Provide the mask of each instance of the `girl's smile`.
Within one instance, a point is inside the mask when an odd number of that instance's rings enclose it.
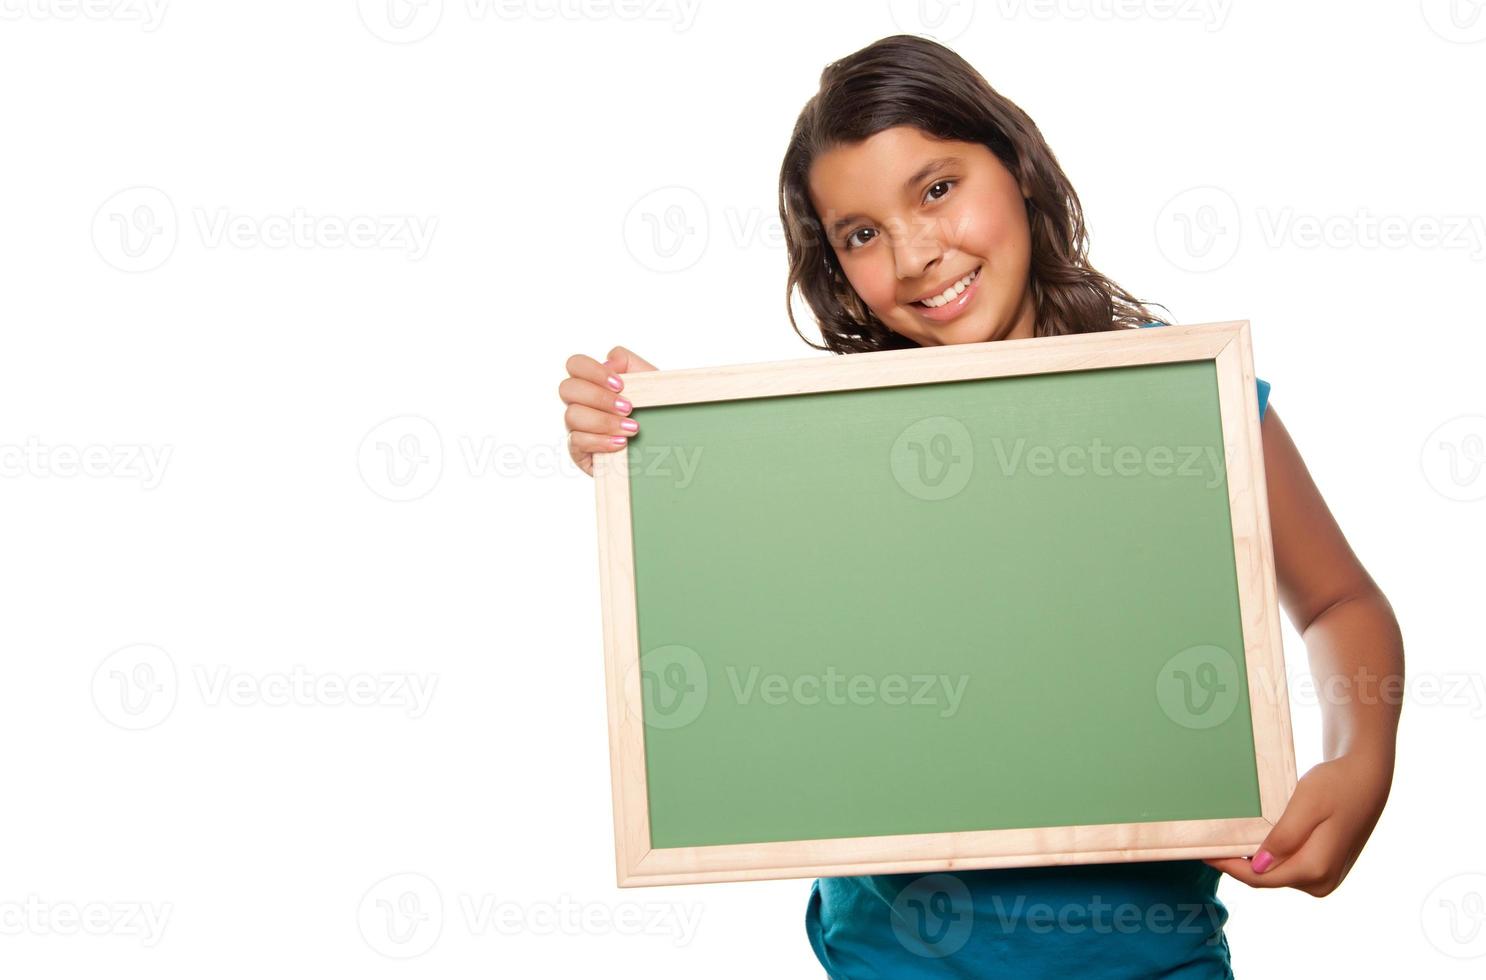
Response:
[[[918,307],[920,315],[935,322],[943,323],[955,318],[970,304],[978,288],[981,266],[977,266],[974,270],[943,290],[935,289],[924,299],[913,301],[910,305]]]

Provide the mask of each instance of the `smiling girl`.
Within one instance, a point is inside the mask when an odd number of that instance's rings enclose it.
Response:
[[[1080,201],[1033,121],[955,53],[929,39],[890,36],[828,66],[797,122],[781,168],[779,202],[789,253],[786,310],[797,289],[814,313],[824,343],[810,346],[841,353],[983,342],[1163,325],[1144,305],[1090,266]],[[808,938],[823,968],[837,978],[974,977],[1219,978],[1233,976],[1224,925],[1229,914],[1215,893],[1223,872],[1253,887],[1292,887],[1319,897],[1333,892],[1350,871],[1384,808],[1391,785],[1399,710],[1398,698],[1358,696],[1323,701],[1323,762],[1304,774],[1280,820],[1252,858],[1131,863],[817,879],[805,915]],[[1316,690],[1354,691],[1362,678],[1403,680],[1403,641],[1390,605],[1343,537],[1261,384],[1261,431],[1280,601],[1306,646]],[[601,362],[581,354],[570,357],[560,389],[572,458],[591,475],[593,453],[619,450],[638,429],[618,374],[656,368],[621,346]],[[915,902],[966,923],[951,947],[935,945],[906,911]]]

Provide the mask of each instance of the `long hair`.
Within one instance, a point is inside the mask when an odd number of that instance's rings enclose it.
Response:
[[[1082,333],[1170,322],[1151,314],[1144,304],[1089,265],[1087,236],[1079,199],[1033,120],[997,91],[964,59],[938,42],[911,35],[891,35],[825,67],[818,92],[806,103],[797,120],[780,170],[779,209],[789,257],[785,303],[794,331],[813,348],[843,353],[917,347],[914,341],[889,329],[862,301],[846,279],[808,195],[808,175],[815,158],[839,146],[856,144],[883,130],[907,124],[937,139],[983,144],[1031,193],[1025,202],[1031,238],[1030,286],[1035,307],[1035,336]],[[816,316],[824,344],[817,344],[801,333],[791,303],[797,287]]]

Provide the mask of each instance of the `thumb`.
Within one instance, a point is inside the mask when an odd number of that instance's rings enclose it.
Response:
[[[1312,832],[1323,820],[1325,815],[1313,795],[1302,796],[1297,793],[1251,859],[1250,866],[1255,873],[1261,874],[1281,864],[1299,850],[1309,838]]]
[[[616,373],[627,373],[641,371],[653,371],[658,369],[641,357],[624,347],[616,346],[608,354],[605,361],[605,365]]]

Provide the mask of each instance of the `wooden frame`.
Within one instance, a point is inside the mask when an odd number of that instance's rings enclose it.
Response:
[[[595,453],[601,587],[617,877],[620,887],[775,878],[947,871],[1033,864],[1067,864],[1225,857],[1251,855],[1272,828],[1294,790],[1296,777],[1264,472],[1258,404],[1248,321],[1230,321],[729,366],[623,375],[625,396],[634,408],[1198,360],[1215,361],[1262,817],[958,832],[658,849],[651,848],[630,510],[627,453]]]

